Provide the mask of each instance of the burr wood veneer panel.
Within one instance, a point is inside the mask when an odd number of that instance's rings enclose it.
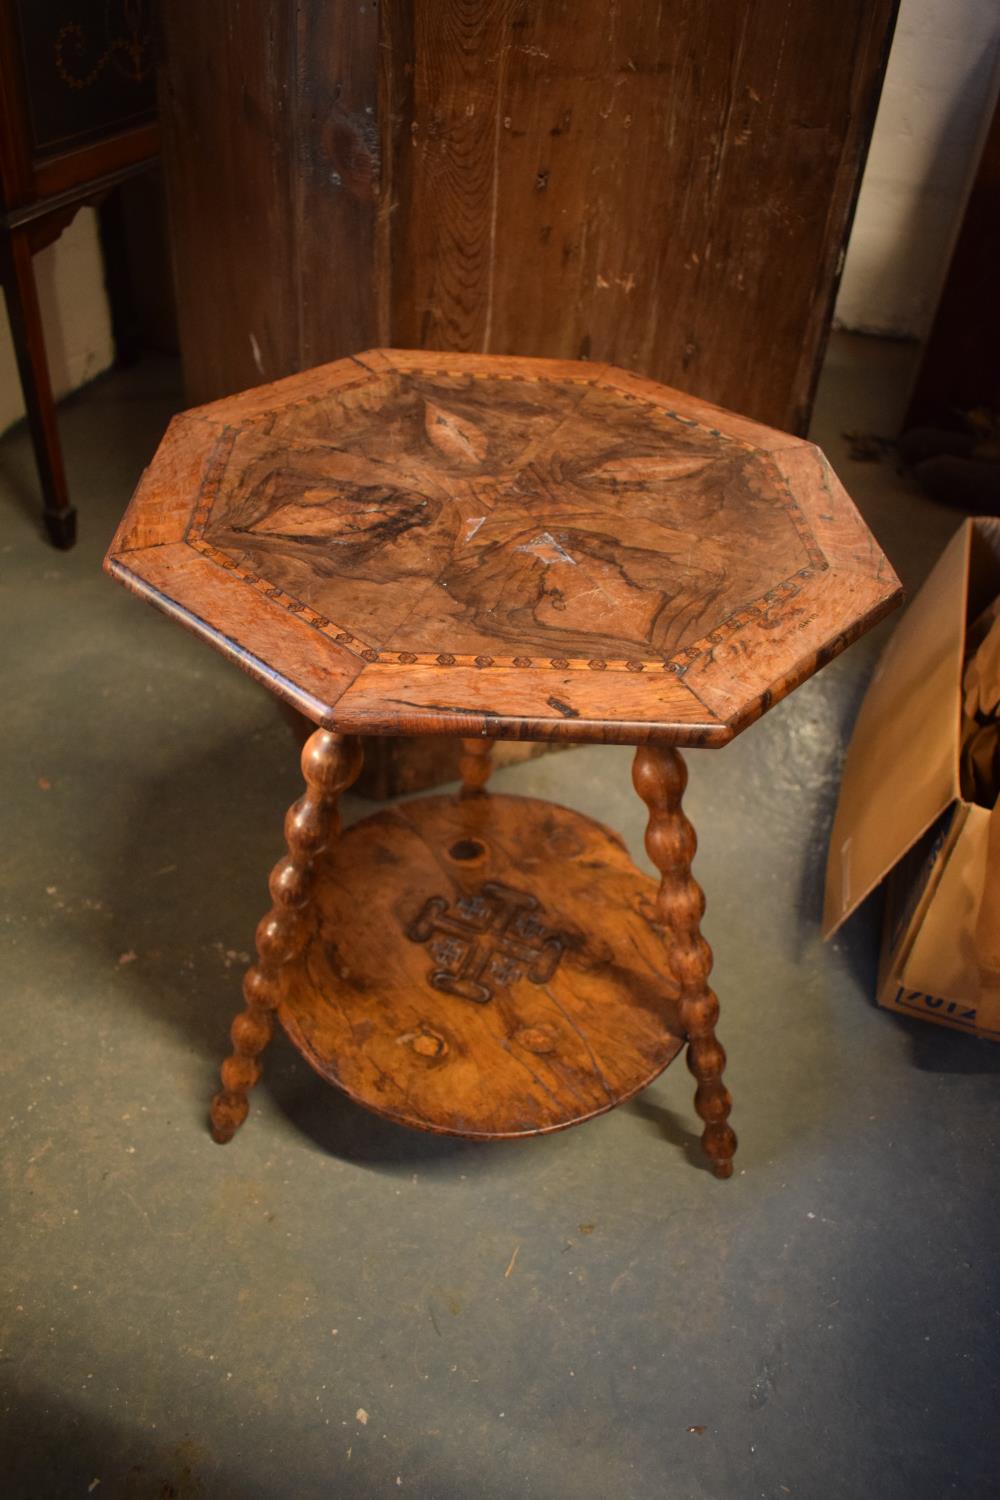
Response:
[[[590,363],[375,351],[186,414],[171,425],[108,554],[115,576],[202,634],[312,719],[345,732],[418,733],[637,743],[656,736],[680,744],[721,744],[797,685],[893,605],[899,592],[892,570],[818,449],[645,380]]]

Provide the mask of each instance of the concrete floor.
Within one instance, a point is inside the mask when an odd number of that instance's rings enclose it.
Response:
[[[0,443],[0,613],[4,622],[2,777],[3,1180],[9,1200],[2,1238],[0,1494],[12,1497],[419,1497],[423,1500],[682,1500],[990,1497],[1000,1493],[996,1420],[998,1048],[872,1007],[877,912],[867,911],[826,948],[817,935],[825,845],[843,749],[884,625],[724,751],[694,753],[688,808],[697,825],[740,1153],[728,1184],[699,1169],[689,1075],[677,1066],[634,1102],[578,1130],[509,1146],[476,1146],[410,1133],[366,1115],[315,1078],[283,1039],[273,1046],[246,1128],[225,1150],[210,1143],[204,1119],[286,806],[299,792],[290,735],[267,696],[205,647],[104,579],[98,559],[178,396],[174,367],[152,364],[101,382],[65,408],[62,425],[83,538],[68,556],[44,545],[34,519],[35,479],[23,433]],[[910,355],[904,347],[837,338],[825,373],[814,431],[912,588],[960,519],[916,495],[887,465],[849,462],[842,429],[894,430]],[[642,815],[625,750],[591,748],[500,773],[499,787],[556,798],[618,826],[641,861]]]

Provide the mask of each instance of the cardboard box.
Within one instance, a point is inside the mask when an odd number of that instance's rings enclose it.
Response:
[[[876,885],[888,881],[877,999],[883,1007],[1000,1041],[1000,813],[964,800],[959,775],[962,717],[962,681],[967,627],[1000,592],[1000,518],[977,518],[962,525],[902,618],[875,671],[850,743],[828,857],[823,932],[829,938]]]

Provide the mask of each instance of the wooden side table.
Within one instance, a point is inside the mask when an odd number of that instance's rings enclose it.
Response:
[[[59,237],[83,206],[101,204],[123,181],[154,164],[158,151],[149,0],[76,0],[69,6],[48,0],[10,0],[0,8],[0,272],[43,498],[43,519],[51,542],[59,548],[70,548],[76,540],[76,513],[67,488],[32,257]]]
[[[691,871],[696,836],[680,805],[687,775],[679,746],[720,747],[891,609],[901,593],[893,571],[817,448],[606,365],[376,350],[187,413],[174,420],[117,533],[105,564],[110,574],[205,638],[318,725],[301,754],[306,791],[285,818],[286,853],[271,873],[272,908],[262,921],[211,1120],[216,1140],[228,1141],[245,1118],[276,1015],[310,1064],[364,1106],[405,1125],[483,1140],[543,1133],[587,1119],[636,1094],[686,1046],[707,1153],[718,1176],[730,1176],[734,1149],[708,946],[699,930],[705,902]],[[637,745],[633,781],[650,814],[645,844],[661,880],[640,873],[613,832],[576,812],[529,798],[487,794],[491,742],[520,738]],[[385,809],[340,834],[337,799],[359,774],[364,736],[404,732],[462,737],[462,790]]]

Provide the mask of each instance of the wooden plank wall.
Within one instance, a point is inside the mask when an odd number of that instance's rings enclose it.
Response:
[[[392,329],[401,345],[611,360],[779,426],[801,431],[807,420],[860,167],[873,116],[894,9],[893,0],[844,0],[836,6],[778,0],[706,4],[701,0],[588,0],[543,4],[520,0],[437,0],[433,6],[389,0],[389,11],[411,15],[413,69],[393,93],[386,188],[391,198]]]
[[[295,278],[278,270],[293,267],[293,174],[289,171],[285,85],[291,61],[291,32],[270,0],[227,0],[225,6],[164,6],[160,101],[164,169],[168,189],[180,339],[190,400],[203,401],[297,368],[298,328]]]
[[[188,394],[193,402],[209,400],[375,344],[377,286],[375,238],[379,177],[379,16],[375,6],[260,0],[213,0],[212,5],[163,7],[160,103],[182,350]]]
[[[209,6],[164,6],[161,102],[185,365],[192,399],[206,399],[377,343],[608,359],[791,430],[802,431],[808,414],[897,0],[520,0],[361,0],[349,6],[313,0],[219,0]]]

